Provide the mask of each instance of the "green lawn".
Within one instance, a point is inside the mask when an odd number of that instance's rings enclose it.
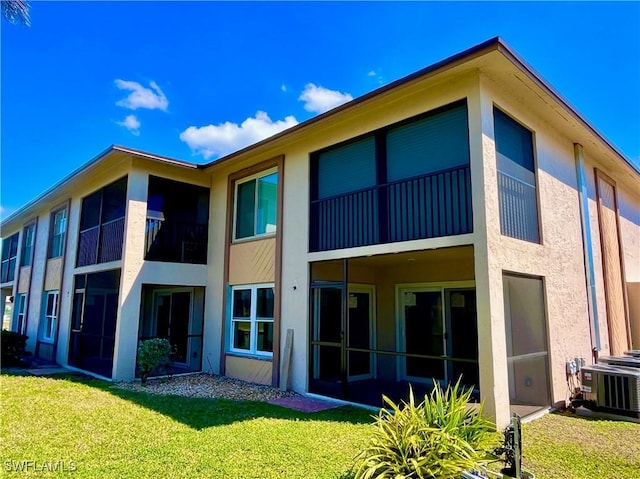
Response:
[[[120,390],[100,381],[81,382],[67,378],[42,378],[1,375],[0,380],[1,405],[0,448],[0,477],[59,476],[65,474],[36,472],[9,473],[7,461],[64,461],[67,467],[74,460],[76,471],[67,475],[80,478],[204,477],[238,478],[339,478],[347,475],[352,460],[368,436],[371,412],[354,408],[342,408],[314,414],[300,413],[264,403],[148,395]],[[637,478],[640,465],[640,426],[636,424],[588,420],[559,415],[551,415],[524,427],[526,464],[539,478]]]

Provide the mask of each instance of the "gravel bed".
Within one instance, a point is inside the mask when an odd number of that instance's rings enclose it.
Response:
[[[199,374],[157,379],[148,379],[146,388],[137,381],[113,383],[117,387],[126,390],[144,392],[151,394],[168,395],[176,395],[189,397],[210,398],[223,398],[235,400],[269,401],[277,398],[300,396],[296,393],[291,391],[285,391],[269,386],[256,384],[232,378],[207,374]]]

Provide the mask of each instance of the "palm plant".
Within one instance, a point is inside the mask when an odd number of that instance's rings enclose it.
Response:
[[[459,382],[443,390],[435,380],[435,388],[418,405],[410,389],[409,401],[398,405],[383,395],[389,409],[381,409],[376,419],[373,435],[368,445],[356,459],[354,467],[355,479],[445,479],[460,478],[464,470],[471,470],[494,458],[492,454],[495,443],[494,424],[484,418],[482,405],[476,409],[468,407],[472,390],[462,391]]]
[[[25,0],[1,0],[3,17],[12,23],[21,23],[26,26],[30,26],[30,16],[29,11],[30,7],[28,2]]]

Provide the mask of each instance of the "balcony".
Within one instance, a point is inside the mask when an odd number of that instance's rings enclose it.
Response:
[[[77,264],[78,267],[120,260],[122,257],[122,248],[123,244],[125,219],[123,217],[88,229],[80,232],[79,238]]]
[[[467,165],[382,184],[341,195],[311,201],[310,248],[312,252],[430,238],[471,233],[473,228],[470,170]]]
[[[148,218],[146,222],[145,260],[197,264],[207,264],[207,225],[192,222],[168,220],[153,218]]]

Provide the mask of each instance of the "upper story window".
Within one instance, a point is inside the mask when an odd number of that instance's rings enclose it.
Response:
[[[126,209],[127,177],[123,177],[86,197],[82,201],[77,259],[77,266],[82,266],[120,260],[122,256],[122,249],[124,234],[124,222]]]
[[[206,264],[207,260],[210,188],[205,187],[154,176],[149,176],[147,201],[146,236],[145,260],[197,264]]]
[[[501,233],[506,236],[536,243],[540,243],[537,199],[533,136],[532,132],[498,109],[494,107],[494,129],[498,175],[498,185]]]
[[[276,233],[277,221],[277,195],[278,173],[274,170],[270,170],[236,182],[235,189],[234,239],[238,240],[272,234]]]
[[[32,224],[25,227],[23,231],[23,241],[21,255],[21,266],[27,266],[31,265],[33,256],[33,251],[35,240],[35,224]]]
[[[15,274],[17,254],[18,249],[19,233],[15,234],[2,240],[1,272],[0,282],[3,283],[13,281]]]
[[[468,120],[466,100],[461,100],[311,154],[310,172],[310,251],[321,251],[470,233],[473,226],[472,217]]]
[[[48,258],[55,258],[63,256],[66,231],[67,227],[67,211],[66,207],[52,213],[51,218],[50,236]]]

